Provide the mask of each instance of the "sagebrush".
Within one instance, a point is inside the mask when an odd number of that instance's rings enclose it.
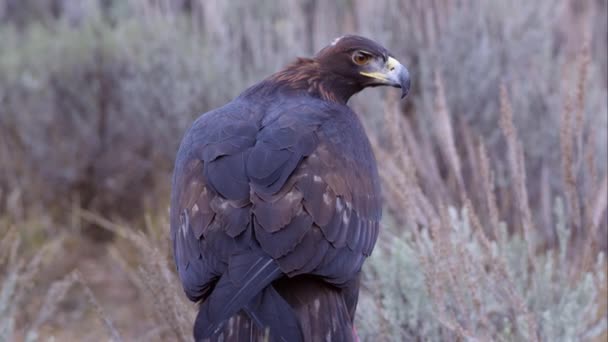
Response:
[[[407,99],[401,103],[391,90],[368,90],[350,103],[363,117],[379,162],[386,206],[380,241],[366,267],[356,323],[362,341],[441,340],[556,341],[601,340],[606,338],[606,244],[608,233],[608,109],[607,0],[471,1],[356,0],[352,1],[232,1],[0,0],[0,280],[0,340],[76,339],[89,338],[121,340],[188,340],[194,307],[186,301],[173,274],[167,219],[168,189],[173,160],[181,136],[195,117],[230,100],[244,89],[298,57],[310,55],[340,35],[356,32],[382,42],[412,71],[413,88]],[[84,235],[97,230],[112,231],[115,240],[100,245]]]

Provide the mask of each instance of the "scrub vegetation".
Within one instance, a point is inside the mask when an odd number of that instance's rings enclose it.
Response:
[[[246,88],[300,56],[308,56],[344,33],[367,35],[388,48],[411,72],[413,87],[407,99],[401,102],[395,89],[369,89],[354,97],[350,104],[362,116],[373,144],[383,180],[385,211],[379,241],[364,269],[356,326],[362,341],[605,341],[608,300],[605,257],[608,235],[608,24],[606,0],[469,1],[363,0],[337,1],[105,0],[0,0],[0,341],[73,340],[190,340],[195,308],[183,294],[174,271],[169,238],[168,203],[173,158],[184,131],[197,116],[230,100]]]

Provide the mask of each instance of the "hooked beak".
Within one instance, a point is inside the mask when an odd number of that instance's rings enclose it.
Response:
[[[410,87],[410,79],[409,70],[392,57],[388,57],[387,61],[382,66],[378,66],[375,71],[365,71],[359,72],[363,75],[374,79],[377,85],[384,85],[401,88],[402,95],[401,98],[403,98],[408,94]]]

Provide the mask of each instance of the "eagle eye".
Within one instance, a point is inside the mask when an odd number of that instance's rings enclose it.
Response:
[[[352,58],[353,62],[358,65],[364,65],[368,63],[371,58],[371,55],[367,53],[361,51],[357,51],[353,54]]]

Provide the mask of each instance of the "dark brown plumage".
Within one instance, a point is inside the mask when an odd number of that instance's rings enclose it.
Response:
[[[255,85],[228,104],[201,116],[185,134],[176,158],[171,199],[171,234],[176,265],[187,296],[201,304],[194,328],[195,339],[234,341],[261,340],[267,333],[272,341],[317,341],[328,337],[335,342],[354,340],[353,323],[359,288],[359,273],[364,260],[371,252],[377,238],[381,211],[380,186],[373,152],[359,119],[345,104],[351,96],[366,87],[384,85],[401,87],[405,96],[409,87],[409,74],[383,47],[368,39],[356,36],[347,36],[339,39],[310,59],[300,59],[282,71]]]

